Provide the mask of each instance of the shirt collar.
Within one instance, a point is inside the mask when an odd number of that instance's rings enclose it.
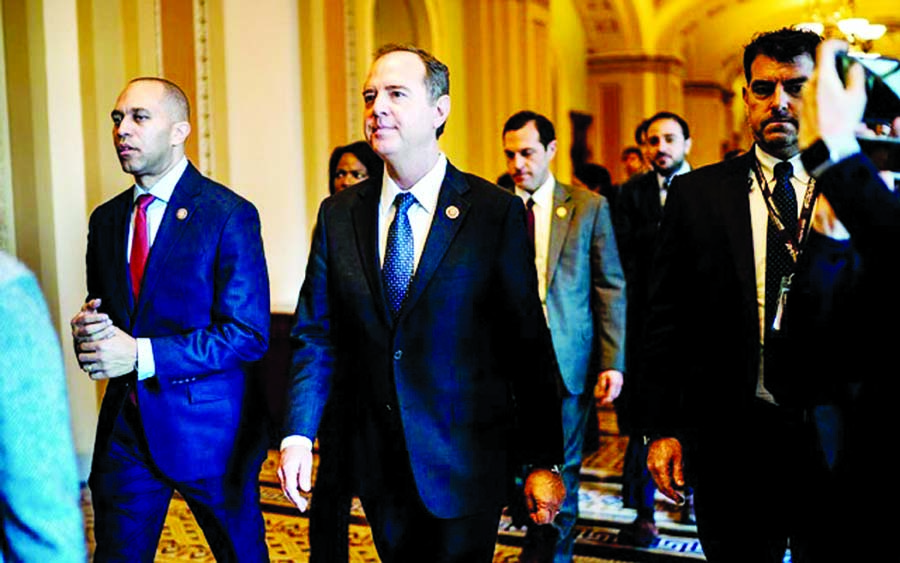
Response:
[[[774,176],[774,166],[783,160],[765,152],[756,144],[754,148],[756,158],[760,165],[764,178],[768,181],[775,181]],[[805,184],[809,182],[810,176],[803,166],[800,152],[787,161],[792,164],[793,168],[792,177]]]
[[[178,181],[180,179],[187,167],[188,161],[186,157],[182,156],[181,160],[151,187],[147,189],[135,184],[133,196],[135,202],[141,194],[151,194],[156,198],[167,204],[171,198]]]
[[[531,193],[517,186],[515,191],[526,203],[529,197],[533,200],[535,205],[549,208],[552,204],[554,187],[556,182],[554,175],[548,172],[548,176],[544,183]]]
[[[672,175],[670,179],[678,175],[684,174],[691,171],[690,165],[685,159],[681,165]],[[666,177],[656,171],[657,182],[661,190],[665,187]]]
[[[422,206],[431,215],[436,208],[439,192],[445,176],[448,163],[447,158],[443,153],[439,153],[437,161],[431,170],[408,190],[401,190],[385,171],[383,177],[380,206],[382,210],[386,211],[392,206],[395,198],[398,194],[406,191],[414,195],[418,204]]]

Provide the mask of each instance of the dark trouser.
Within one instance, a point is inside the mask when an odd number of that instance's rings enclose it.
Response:
[[[319,438],[319,448],[320,460],[310,507],[309,522],[310,563],[323,563],[346,562],[349,558],[349,538],[348,531],[353,497],[347,467],[351,462],[341,446],[346,437],[339,434],[335,426],[336,422],[332,419],[320,427]]]
[[[625,507],[637,509],[638,516],[651,519],[654,515],[654,497],[656,488],[647,466],[647,460],[648,446],[643,445],[643,436],[639,434],[630,434],[624,457],[623,472],[623,485],[622,489],[623,503]]]
[[[362,497],[363,507],[372,530],[373,538],[382,563],[404,563],[426,561],[430,563],[490,563],[493,559],[501,508],[460,518],[446,519],[436,518],[421,503],[411,472],[407,470],[405,475],[398,476],[394,486],[387,488],[380,494]],[[405,463],[396,463],[396,468],[402,472]]]
[[[186,482],[176,481],[161,473],[150,457],[136,407],[127,402],[116,421],[108,453],[96,460],[89,479],[95,516],[96,562],[153,562],[173,490],[177,490],[184,498],[197,520],[218,562],[269,562],[265,538],[265,527],[259,504],[258,471],[262,458],[250,465],[258,472],[236,483],[225,475]]]
[[[552,525],[540,526],[530,523],[522,557],[523,561],[543,562],[552,560],[556,563],[568,563],[572,560],[575,538],[577,531],[575,527],[578,517],[578,500],[580,484],[580,473],[585,432],[591,410],[590,406],[594,399],[592,393],[578,395],[565,394],[562,399],[561,407],[564,442],[564,464],[562,470],[562,477],[566,490],[566,497]]]
[[[712,563],[749,563],[782,562],[789,539],[794,563],[830,560],[814,554],[826,544],[820,538],[830,494],[842,494],[827,487],[828,479],[811,423],[799,413],[790,413],[758,400],[741,428],[722,429],[719,434],[701,436],[697,451],[695,501],[698,534],[707,560]]]

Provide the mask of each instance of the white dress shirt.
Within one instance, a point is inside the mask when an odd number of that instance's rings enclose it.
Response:
[[[554,192],[556,181],[551,172],[545,182],[532,193],[517,186],[514,192],[527,204],[529,198],[533,200],[535,247],[535,262],[538,278],[538,287],[545,318],[547,318],[547,309],[546,305],[548,270],[548,258],[554,197]]]
[[[182,157],[182,159],[154,185],[147,190],[136,184],[133,187],[133,203],[140,195],[147,194],[153,195],[154,199],[146,209],[148,236],[148,243],[151,248],[154,242],[170,199],[177,183],[187,168],[188,162],[186,157]],[[155,376],[155,363],[150,338],[137,338],[137,365],[138,379],[143,380]],[[133,204],[129,231],[126,257],[130,260],[137,206]]]
[[[765,292],[767,245],[767,228],[769,215],[762,190],[758,184],[755,172],[751,168],[749,172],[750,184],[749,198],[756,278],[756,287],[758,308],[760,348],[760,366],[756,396],[774,404],[774,397],[764,388],[763,375],[763,352],[765,329]],[[799,153],[789,160],[793,167],[791,182],[796,195],[798,217],[802,207],[807,188],[810,184],[811,178],[804,168]],[[767,182],[771,191],[775,184],[774,168],[781,160],[765,152],[755,145],[755,154],[762,170],[763,179]]]
[[[661,207],[665,207],[668,189],[669,184],[674,177],[692,171],[689,164],[685,159],[677,170],[668,178],[660,173],[656,172],[657,179],[660,190],[660,201]]]
[[[437,161],[432,169],[409,189],[405,191],[412,194],[416,200],[407,213],[414,238],[414,273],[417,268],[425,245],[437,204],[438,196],[446,173],[447,161],[445,154],[440,153]],[[393,181],[385,169],[383,178],[378,217],[379,239],[379,262],[382,266],[386,250],[389,227],[396,213],[394,202],[396,196],[404,191]]]

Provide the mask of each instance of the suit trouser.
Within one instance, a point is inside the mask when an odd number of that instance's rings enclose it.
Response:
[[[823,515],[829,513],[830,494],[836,493],[827,486],[828,479],[812,426],[802,413],[789,411],[757,400],[740,428],[721,429],[719,434],[700,437],[695,464],[695,503],[698,534],[707,560],[712,563],[781,563],[789,540],[793,562],[828,561],[827,555],[815,554],[829,543]]]
[[[348,468],[351,460],[341,442],[347,439],[339,430],[338,421],[332,416],[323,419],[318,435],[320,461],[310,506],[309,521],[310,563],[327,563],[348,561],[349,556],[349,527],[353,497]]]
[[[95,460],[89,482],[94,507],[96,548],[94,560],[98,562],[153,562],[173,491],[177,490],[184,498],[197,520],[218,562],[265,562],[269,561],[265,538],[265,527],[260,508],[258,478],[261,457],[251,465],[258,473],[241,479],[242,483],[236,483],[225,475],[191,481],[175,481],[161,472],[152,461],[143,433],[137,408],[127,401],[116,421],[107,453]],[[203,448],[203,443],[191,446]]]

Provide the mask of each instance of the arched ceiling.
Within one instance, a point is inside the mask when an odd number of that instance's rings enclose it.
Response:
[[[755,32],[772,30],[812,19],[813,12],[817,10],[825,17],[843,7],[847,10],[847,1],[785,0],[777,4],[767,0],[574,0],[584,22],[590,56],[598,56],[640,52],[651,54],[674,55],[684,60],[687,81],[714,81],[726,86],[740,73],[740,57],[743,47]],[[888,25],[888,33],[875,43],[875,50],[887,56],[900,57],[900,13],[895,0],[856,0],[854,13],[859,17],[865,17],[874,22]]]

